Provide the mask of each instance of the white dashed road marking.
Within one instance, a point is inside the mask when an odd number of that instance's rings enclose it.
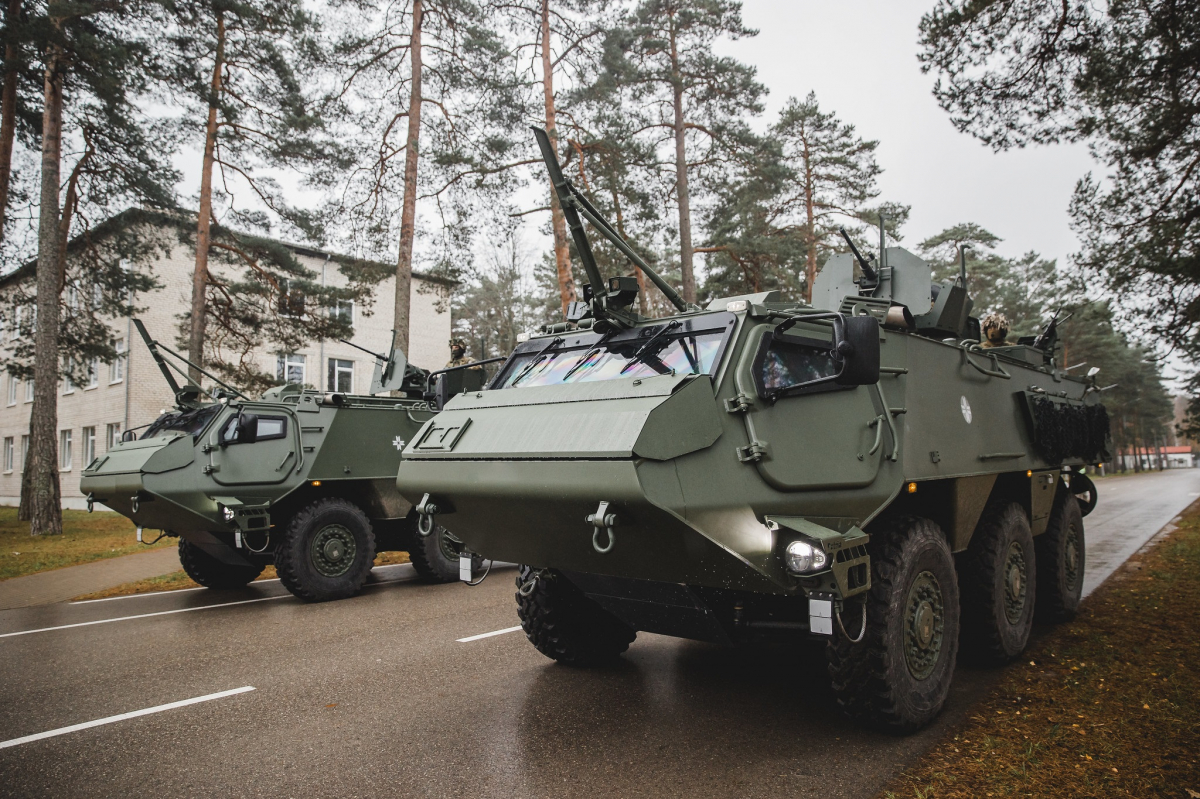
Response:
[[[290,598],[290,593],[277,596],[258,598],[233,602],[170,610],[76,623],[0,634],[0,638],[4,638],[101,624],[152,617],[240,605]]]
[[[256,690],[252,685],[238,688],[125,713],[18,738],[0,742],[0,749],[16,746],[77,731],[196,704]]]
[[[470,642],[486,638],[514,632],[522,629],[521,626],[517,626],[484,633],[457,639],[455,641],[461,643]]]

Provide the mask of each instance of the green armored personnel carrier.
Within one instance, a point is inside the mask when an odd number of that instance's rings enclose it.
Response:
[[[929,265],[903,249],[881,245],[877,258],[851,254],[830,258],[815,287],[813,306],[771,292],[716,300],[703,309],[687,304],[640,259],[561,173],[541,131],[538,137],[590,283],[568,320],[519,345],[486,390],[458,395],[406,445],[397,480],[401,493],[430,518],[443,519],[474,553],[520,564],[516,607],[528,639],[545,655],[567,665],[587,665],[620,655],[641,631],[726,643],[805,635],[825,636],[833,690],[850,715],[889,729],[912,731],[932,719],[945,702],[961,644],[980,660],[1007,661],[1024,649],[1036,611],[1044,619],[1069,619],[1080,600],[1086,554],[1080,498],[1094,506],[1095,488],[1078,468],[1105,457],[1108,422],[1093,378],[1071,378],[1055,360],[1055,325],[1016,345],[983,350],[964,275],[934,285]],[[669,318],[643,319],[632,311],[638,284],[630,277],[601,279],[580,216],[586,218],[661,289],[679,311]]]
[[[133,432],[85,468],[80,485],[90,505],[100,502],[134,521],[140,541],[144,529],[179,537],[179,557],[185,572],[199,584],[217,589],[242,586],[259,576],[266,566],[273,563],[283,584],[296,596],[313,602],[353,596],[362,586],[379,551],[407,550],[414,568],[425,579],[445,582],[457,579],[460,542],[439,526],[417,531],[418,517],[396,489],[395,474],[403,445],[435,413],[429,373],[407,363],[403,353],[394,347],[389,358],[378,354],[369,396],[319,392],[291,384],[274,388],[253,400],[204,371],[219,387],[208,397],[176,362],[190,365],[182,356],[150,338],[140,320],[134,321],[174,393],[176,405],[137,435]],[[482,383],[482,371],[451,370],[439,379],[443,395],[465,380]],[[188,381],[180,386],[172,369]]]

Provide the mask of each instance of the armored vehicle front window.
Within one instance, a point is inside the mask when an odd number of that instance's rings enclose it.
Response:
[[[546,339],[543,345],[512,357],[492,388],[515,388],[652,376],[663,374],[701,374],[713,372],[731,326],[695,331],[686,330],[679,321],[605,337],[592,335],[577,345],[564,343],[561,347],[548,347],[552,340]],[[716,322],[726,322],[722,315]]]
[[[258,416],[256,420],[256,427],[257,433],[255,441],[260,441],[283,438],[287,436],[287,421],[285,417],[267,416]],[[238,427],[239,417],[235,414],[225,424],[221,434],[221,441],[228,444],[238,443]]]
[[[206,407],[179,412],[167,413],[160,417],[141,435],[141,439],[149,439],[167,432],[179,432],[195,436],[201,433],[216,414],[218,406],[213,405]]]

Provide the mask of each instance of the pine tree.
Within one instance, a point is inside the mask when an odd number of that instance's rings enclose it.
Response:
[[[319,189],[348,164],[345,153],[327,134],[318,103],[316,69],[322,55],[319,26],[299,0],[251,0],[232,4],[210,0],[174,0],[167,6],[165,46],[160,77],[166,100],[181,110],[176,122],[181,139],[202,141],[198,215],[190,237],[195,253],[191,306],[187,319],[186,348],[193,365],[208,365],[249,389],[275,380],[257,372],[246,355],[267,344],[285,351],[312,336],[349,335],[349,328],[325,311],[338,297],[301,266],[290,250],[243,231],[268,233],[278,225],[290,236],[316,242],[323,234],[320,215],[289,203],[273,175],[280,173]],[[365,287],[358,280],[346,298],[361,300]],[[224,272],[213,271],[210,264],[228,266]],[[193,367],[191,377],[198,381],[201,373]]]
[[[1200,156],[1200,5],[1182,0],[1117,1],[1109,3],[982,3],[942,0],[921,20],[922,69],[938,73],[935,95],[956,126],[997,149],[1060,141],[1086,141],[1107,170],[1105,178],[1086,176],[1078,185],[1069,210],[1083,248],[1074,260],[1103,278],[1120,303],[1122,313],[1152,339],[1174,346],[1194,362],[1200,361],[1200,171],[1195,168]]]
[[[163,148],[152,123],[139,112],[134,100],[145,89],[149,51],[144,23],[146,6],[80,2],[69,5],[31,8],[28,13],[29,37],[44,73],[36,281],[36,324],[31,355],[35,397],[30,426],[29,476],[31,533],[38,534],[62,532],[57,447],[57,392],[62,354],[62,293],[68,279],[68,252],[75,233],[82,272],[89,288],[100,285],[98,306],[104,305],[104,285],[131,286],[131,279],[121,265],[125,255],[144,246],[145,229],[137,215],[110,218],[107,231],[93,231],[92,220],[127,205],[170,209],[175,172],[162,163]],[[92,327],[97,349],[107,355],[114,355],[107,330]],[[64,148],[72,161],[65,181],[61,180]],[[128,305],[123,297],[108,300],[109,307]]]
[[[342,31],[328,65],[339,76],[337,98],[350,111],[341,131],[354,141],[358,158],[333,212],[347,220],[350,248],[357,253],[378,253],[398,237],[395,277],[394,320],[400,346],[407,349],[412,278],[418,222],[418,199],[431,199],[442,222],[442,239],[437,245],[440,270],[454,277],[469,258],[473,226],[465,205],[469,200],[479,207],[503,205],[504,187],[514,178],[515,167],[530,160],[517,155],[512,135],[527,117],[506,45],[495,32],[487,8],[471,0],[363,0],[345,5],[359,16],[341,15]]]
[[[755,78],[755,68],[716,54],[713,47],[720,39],[738,39],[757,34],[741,22],[741,3],[734,0],[643,0],[607,38],[606,74],[594,87],[598,97],[607,96],[636,116],[643,135],[657,147],[670,148],[670,156],[661,159],[660,166],[669,177],[677,209],[680,262],[684,300],[696,302],[692,208],[695,196],[719,181],[718,176],[752,149],[755,141],[744,118],[761,113],[765,89]]]

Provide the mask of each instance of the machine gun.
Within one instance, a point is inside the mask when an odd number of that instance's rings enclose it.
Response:
[[[1019,343],[1026,344],[1034,348],[1039,349],[1048,354],[1053,353],[1058,341],[1058,333],[1057,328],[1060,323],[1064,322],[1074,315],[1070,313],[1060,319],[1059,315],[1063,309],[1059,308],[1053,315],[1051,319],[1042,329],[1037,336],[1019,339]]]
[[[584,217],[659,288],[677,310],[684,312],[699,310],[697,306],[686,303],[678,293],[640,257],[578,189],[564,177],[547,132],[534,126],[533,131],[583,265],[588,281],[584,288],[584,301],[572,304],[568,311],[568,321],[578,322],[590,316],[595,320],[594,329],[602,333],[609,329],[627,329],[635,324],[639,317],[629,309],[637,295],[637,281],[627,277],[613,277],[606,283],[600,273],[580,216]]]

